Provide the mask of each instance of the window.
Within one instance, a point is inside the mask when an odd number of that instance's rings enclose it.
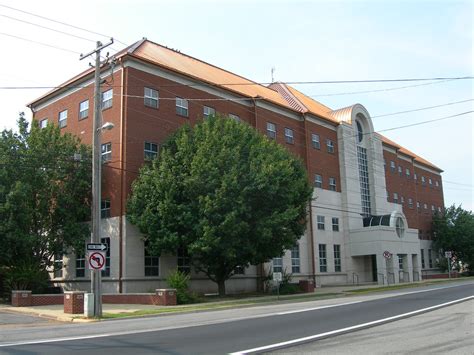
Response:
[[[431,210],[433,214],[435,211],[435,206],[433,205],[431,205]]]
[[[211,107],[205,106],[203,108],[203,114],[204,118],[209,118],[207,117],[211,116],[215,115],[215,109]]]
[[[439,187],[439,183],[437,179],[435,182],[435,186],[438,187]]]
[[[156,158],[158,154],[158,144],[150,142],[145,142],[144,145],[144,156],[145,160],[152,160]]]
[[[66,127],[67,123],[68,110],[64,110],[59,113],[58,121],[60,129],[61,128]]]
[[[416,205],[417,203],[417,209],[420,210],[421,209],[421,205],[419,201],[417,201]]]
[[[103,277],[109,277],[110,275],[110,258],[111,254],[110,245],[110,238],[101,238],[101,243],[107,245],[106,257],[105,268],[101,273]]]
[[[334,142],[332,140],[328,139],[326,141],[327,148],[327,152],[332,153],[334,153]]]
[[[312,147],[315,149],[320,149],[320,138],[318,134],[312,134],[311,137]]]
[[[54,278],[62,278],[63,276],[63,254],[61,253],[57,253],[59,254],[55,254],[54,259],[54,265],[53,263],[54,271]]]
[[[176,98],[176,114],[180,115],[181,116],[188,117],[188,101],[184,99],[177,97]]]
[[[384,164],[383,162],[384,170],[385,172],[386,168],[386,161],[384,158]]]
[[[331,191],[336,191],[336,179],[332,177],[330,177],[329,180],[329,187]]]
[[[318,174],[315,174],[315,178],[314,183],[315,187],[320,188],[322,188],[322,176]]]
[[[317,229],[320,230],[324,230],[325,228],[325,217],[323,216],[319,216],[318,214],[317,219]]]
[[[425,268],[425,264],[424,249],[422,249],[420,250],[421,260],[421,266],[423,270]]]
[[[112,155],[111,146],[111,142],[102,144],[101,148],[102,162],[103,163],[110,161],[111,161]]]
[[[398,254],[398,262],[399,270],[402,271],[404,270],[403,256],[402,254]]]
[[[364,133],[363,132],[362,126],[360,122],[358,121],[356,121],[358,136],[358,141],[359,143],[362,142]]]
[[[110,218],[111,216],[111,208],[110,199],[104,199],[102,200],[101,201],[101,218]]]
[[[398,168],[398,172],[400,176],[402,176],[403,170],[402,166],[399,165]]]
[[[407,167],[405,171],[406,173],[406,177],[409,178],[411,173],[410,172],[410,171]]]
[[[441,207],[438,207],[438,212],[441,213],[442,211]]]
[[[294,144],[294,133],[292,129],[286,128],[285,129],[285,139],[286,143],[293,144]]]
[[[320,244],[318,245],[319,251],[319,264],[320,272],[327,272],[327,261],[326,248],[326,244]]]
[[[41,120],[39,124],[39,126],[41,129],[46,128],[48,123],[48,119],[46,118],[42,120]]]
[[[423,205],[425,210],[429,209],[428,208],[426,203],[423,204],[425,205]]]
[[[79,121],[88,117],[89,107],[89,100],[84,100],[86,101],[82,101],[79,105]]]
[[[102,110],[112,107],[113,99],[113,89],[111,89],[102,93]]]
[[[236,266],[234,270],[234,274],[237,275],[244,275],[245,273],[245,269],[244,267],[239,265],[240,266]]]
[[[359,174],[359,181],[360,185],[361,197],[362,212],[366,217],[371,215],[371,206],[370,189],[369,178],[368,165],[367,152],[366,148],[360,147],[362,146],[357,146],[357,158]]]
[[[412,210],[413,206],[413,200],[414,199],[410,198],[408,200],[409,209],[410,207]]]
[[[229,112],[228,117],[234,120],[235,121],[240,122],[240,117],[237,115],[235,115],[230,113]]]
[[[432,180],[430,177],[428,180],[430,186],[432,186],[433,185]]]
[[[267,136],[272,139],[276,139],[276,125],[270,122],[267,122]]]
[[[398,193],[394,192],[393,195],[393,201],[394,203],[398,203]]]
[[[153,254],[150,250],[150,244],[148,240],[144,240],[144,275],[147,276],[159,276],[159,256]]]
[[[404,197],[402,196],[400,196],[400,203],[403,204],[405,203]]]
[[[273,273],[280,272],[282,272],[283,268],[283,261],[281,257],[274,257],[272,261]]]
[[[333,246],[334,250],[334,262],[335,272],[341,272],[341,256],[340,245],[335,245]]]
[[[401,238],[404,236],[405,228],[405,224],[402,218],[401,217],[397,217],[396,222],[396,232],[399,238]]]
[[[299,246],[297,243],[296,245],[292,247],[291,252],[292,272],[293,273],[300,273],[300,255]]]
[[[395,168],[396,166],[394,161],[390,161],[390,168],[391,172],[395,172]]]
[[[188,252],[187,249],[183,248],[178,248],[177,253],[177,270],[186,274],[189,274],[191,270],[190,263],[190,257]]]
[[[337,217],[333,217],[332,220],[332,230],[335,231],[339,231],[339,219]]]
[[[433,268],[432,250],[430,249],[428,249],[428,258],[429,268]]]
[[[414,173],[414,180],[417,180],[417,175],[418,174]]]
[[[76,253],[75,269],[76,273],[76,277],[85,277],[85,255],[84,251],[82,251]]]
[[[159,96],[158,91],[150,88],[145,87],[144,90],[144,105],[153,108],[158,108],[159,102]]]
[[[422,185],[426,185],[426,180],[424,176],[422,176],[421,179]]]

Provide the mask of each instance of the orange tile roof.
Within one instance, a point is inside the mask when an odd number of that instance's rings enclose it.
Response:
[[[389,145],[395,148],[400,152],[406,155],[411,157],[417,162],[427,166],[436,170],[440,172],[444,171],[438,167],[430,162],[398,144],[379,133],[375,133],[378,134],[384,144]]]
[[[288,85],[285,85],[294,96],[306,107],[309,112],[334,122],[338,122],[334,118],[330,113],[332,109],[309,97],[302,93],[296,89]]]

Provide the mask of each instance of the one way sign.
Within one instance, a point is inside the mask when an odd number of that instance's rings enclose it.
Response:
[[[106,251],[108,248],[107,244],[101,243],[88,243],[87,246],[87,251]]]

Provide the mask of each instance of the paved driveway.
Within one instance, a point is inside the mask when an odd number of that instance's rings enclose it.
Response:
[[[0,329],[5,328],[12,328],[22,326],[20,327],[31,326],[37,326],[50,325],[58,323],[57,321],[39,317],[39,316],[18,313],[10,312],[7,310],[0,308]]]

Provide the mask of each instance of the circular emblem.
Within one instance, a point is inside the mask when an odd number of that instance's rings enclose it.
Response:
[[[384,258],[389,259],[391,259],[392,255],[389,251],[384,251],[383,254]]]

